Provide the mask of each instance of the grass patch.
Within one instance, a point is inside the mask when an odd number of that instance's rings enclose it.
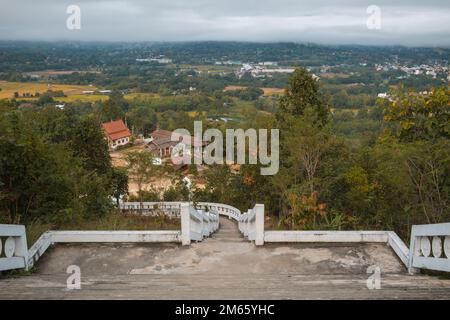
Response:
[[[162,97],[158,94],[154,93],[132,93],[124,95],[125,99],[130,100],[136,99],[140,100],[157,99]]]
[[[265,218],[264,227],[265,225],[265,230],[284,230],[283,225],[280,226],[279,224],[279,220],[278,216],[270,215],[266,215]]]
[[[29,270],[20,269],[1,271],[0,274],[0,279],[7,279],[16,278],[24,276],[29,276],[33,274],[33,268]]]

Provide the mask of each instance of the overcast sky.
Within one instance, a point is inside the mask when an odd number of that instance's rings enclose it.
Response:
[[[375,0],[371,1],[351,0],[176,0],[82,0],[75,1],[60,0],[0,0],[0,40],[57,40],[152,41],[228,40],[268,42],[279,41],[312,42],[330,44],[365,44],[369,45],[396,44],[415,46],[450,46],[450,0]],[[69,15],[66,13],[67,5],[77,4],[81,10],[81,30],[68,30],[65,23]],[[369,16],[366,12],[368,5],[377,5],[381,10],[381,30],[369,30],[365,24]]]

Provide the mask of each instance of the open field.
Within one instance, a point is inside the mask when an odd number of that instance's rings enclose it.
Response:
[[[0,99],[9,99],[14,97],[14,93],[18,92],[21,97],[25,92],[33,95],[37,93],[43,93],[48,90],[57,91],[63,91],[67,95],[82,95],[83,97],[82,92],[86,90],[97,90],[97,88],[93,86],[83,85],[75,85],[57,84],[34,82],[16,82],[0,81]]]
[[[66,97],[61,97],[55,98],[56,101],[64,103],[68,103],[78,101],[87,102],[104,101],[108,99],[108,95],[104,94],[83,94],[83,91],[94,91],[99,89],[97,87],[88,85],[78,85],[58,84],[38,82],[16,82],[0,81],[0,99],[10,99],[14,98],[14,93],[18,91],[20,100],[26,100],[30,101],[38,99],[35,97],[22,97],[22,95],[28,93],[32,95],[39,93],[41,94],[49,90],[56,91],[63,91]],[[131,93],[124,95],[125,99],[130,100],[136,99],[139,100],[160,99],[161,98],[159,94],[149,93]],[[285,89],[277,88],[261,88],[266,96],[283,94]],[[243,86],[228,86],[223,90],[228,91],[241,90],[247,88]]]
[[[83,94],[83,91],[94,91],[99,89],[97,87],[89,85],[78,85],[58,84],[39,82],[16,82],[0,81],[0,99],[10,99],[14,98],[14,93],[18,91],[20,100],[32,101],[38,99],[37,97],[23,97],[23,94],[28,93],[33,96],[37,93],[41,94],[49,90],[56,91],[63,91],[66,97],[61,97],[55,98],[56,101],[66,103],[77,101],[87,102],[104,101],[108,99],[108,94]],[[131,93],[125,95],[125,99],[130,100],[136,99],[141,100],[155,99],[160,98],[160,94],[150,93]]]
[[[61,102],[66,102],[70,103],[79,100],[85,102],[105,101],[108,100],[109,96],[105,94],[74,94],[69,96],[56,99]],[[131,100],[135,99],[140,100],[159,99],[161,97],[157,94],[149,93],[130,93],[123,96],[127,100]]]
[[[100,71],[90,70],[46,70],[42,71],[30,72],[25,72],[24,75],[32,76],[47,77],[57,76],[64,75],[70,75],[76,73],[80,74],[93,73],[97,74],[101,73]]]
[[[338,78],[346,78],[350,77],[350,75],[345,73],[338,73],[326,72],[328,73],[323,73],[319,74],[320,77],[329,79]]]
[[[284,94],[285,89],[279,88],[274,88],[262,87],[264,88],[259,88],[262,89],[264,91],[264,95],[267,96],[273,95],[278,94],[276,95]],[[242,86],[236,86],[230,85],[232,86],[226,86],[224,90],[225,91],[232,91],[243,90],[247,88],[248,87]]]
[[[206,73],[220,73],[224,72],[227,73],[231,73],[235,71],[236,70],[236,66],[230,65],[179,65],[179,68],[183,70],[183,69],[190,70],[196,70],[197,72]]]
[[[92,94],[76,94],[72,95],[68,95],[67,97],[61,97],[53,98],[57,101],[60,102],[69,103],[77,101],[77,100],[85,102],[89,102],[104,101],[108,100],[108,95]]]
[[[244,86],[239,86],[229,85],[231,86],[226,86],[224,89],[224,91],[234,91],[246,89],[246,87]]]
[[[278,88],[260,88],[264,91],[264,95],[266,96],[275,95],[279,95],[284,94],[285,90],[286,89]]]
[[[125,98],[129,100],[135,99],[142,100],[159,98],[162,97],[158,94],[154,93],[131,93],[125,95]]]
[[[145,145],[142,143],[123,149],[110,152],[113,167],[120,168],[126,168],[128,165],[125,159],[128,153],[133,152],[141,152],[145,150]]]

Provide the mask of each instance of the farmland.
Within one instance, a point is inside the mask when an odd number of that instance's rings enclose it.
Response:
[[[105,101],[109,98],[107,94],[83,94],[83,91],[95,91],[99,89],[91,85],[82,85],[62,84],[35,82],[16,82],[0,81],[0,99],[12,99],[17,91],[21,100],[37,100],[36,93],[41,94],[49,90],[54,91],[63,91],[66,96],[57,98],[57,101],[66,103],[78,101],[88,102]],[[138,99],[139,100],[146,100],[160,97],[158,94],[148,93],[130,93],[123,96],[128,100]]]
[[[35,95],[37,93],[41,94],[49,90],[56,91],[63,91],[65,95],[69,96],[72,95],[82,95],[82,92],[86,90],[97,90],[97,88],[93,86],[85,85],[58,84],[47,83],[33,82],[16,82],[0,81],[0,99],[10,99],[14,97],[16,91],[21,97],[25,94]]]
[[[54,98],[58,100],[57,101],[65,103],[69,103],[77,101],[88,102],[105,101],[108,99],[108,95],[94,94],[74,94],[72,95],[67,95],[66,97],[62,97]]]
[[[267,96],[275,95],[279,95],[284,93],[284,89],[282,88],[277,88],[265,87],[259,88],[264,91],[264,95]],[[242,86],[231,85],[225,87],[224,91],[234,91],[243,90],[247,88],[248,87]]]

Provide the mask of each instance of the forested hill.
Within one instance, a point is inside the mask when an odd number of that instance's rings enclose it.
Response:
[[[120,65],[136,64],[136,58],[143,58],[162,55],[170,57],[176,64],[212,64],[223,59],[245,62],[276,61],[283,65],[290,65],[313,66],[342,64],[355,65],[361,63],[374,64],[396,59],[404,63],[415,64],[448,61],[450,56],[450,48],[412,48],[396,46],[389,47],[357,46],[327,46],[311,44],[287,43],[253,43],[231,42],[191,42],[169,43],[121,43],[81,42],[16,42],[0,41],[0,68],[1,72],[20,71],[32,71],[48,69],[62,69],[100,67],[107,65]]]

